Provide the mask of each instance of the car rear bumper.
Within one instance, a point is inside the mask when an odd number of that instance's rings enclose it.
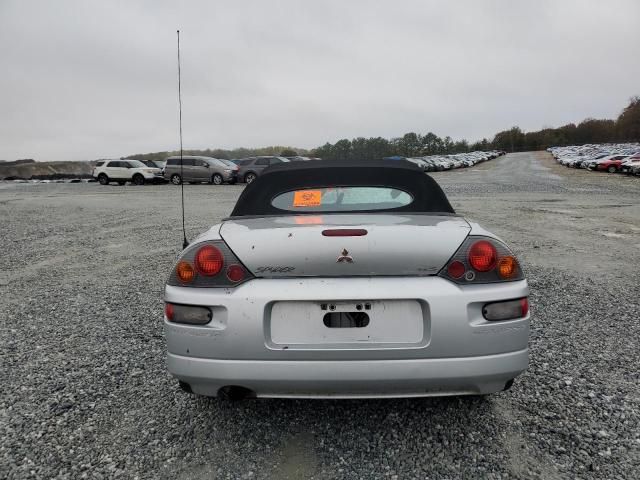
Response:
[[[361,398],[439,396],[450,395],[487,394],[504,390],[508,383],[526,369],[528,362],[528,348],[520,351],[476,357],[398,360],[338,361],[254,361],[202,359],[168,354],[168,367],[172,374],[180,380],[188,384],[194,393],[215,397],[221,388],[231,386],[242,387],[258,397]]]
[[[491,322],[484,319],[482,309],[486,303],[520,298],[528,296],[528,286],[525,280],[493,284],[459,286],[437,276],[427,277],[396,277],[255,279],[232,289],[165,287],[165,301],[177,304],[207,306],[212,312],[212,321],[202,327],[165,322],[169,371],[180,380],[189,384],[194,392],[206,395],[216,395],[219,389],[231,385],[247,388],[258,396],[343,397],[419,396],[488,393],[502,390],[507,382],[522,372],[527,366],[530,316],[507,321]],[[322,327],[324,312],[318,302],[341,302],[372,303],[372,315],[378,311],[393,312],[379,319],[382,323],[362,337],[347,338]],[[405,313],[394,309],[397,302],[411,304],[412,308]],[[304,310],[305,303],[311,304],[308,311]],[[371,328],[377,319],[372,316]]]

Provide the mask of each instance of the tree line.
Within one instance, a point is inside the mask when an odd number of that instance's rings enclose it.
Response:
[[[486,138],[472,144],[463,139],[455,141],[448,136],[441,138],[431,132],[423,135],[412,132],[396,138],[386,139],[381,137],[346,139],[339,140],[334,144],[328,143],[313,150],[312,154],[320,158],[341,160],[366,158],[375,159],[396,155],[410,157],[443,154],[451,154],[479,150],[503,150],[508,152],[540,150],[553,146],[573,145],[591,143],[631,142],[640,140],[640,96],[630,98],[629,103],[615,120],[588,118],[577,124],[572,123],[556,128],[545,128],[539,131],[523,132],[518,126],[496,133],[491,141]]]
[[[493,138],[471,143],[464,139],[454,140],[448,136],[442,138],[431,132],[424,134],[409,132],[400,137],[388,139],[381,137],[342,139],[333,144],[328,143],[311,150],[280,146],[256,148],[189,150],[184,151],[184,155],[200,155],[218,158],[232,159],[263,155],[280,155],[284,156],[307,155],[324,159],[346,160],[353,159],[370,159],[374,160],[396,155],[407,157],[459,153],[477,150],[503,150],[508,152],[542,150],[552,146],[575,145],[589,143],[631,142],[640,140],[640,95],[630,98],[629,103],[616,119],[600,119],[588,118],[577,124],[572,123],[556,128],[545,128],[538,131],[524,132],[516,126],[495,134]],[[162,160],[180,152],[173,151],[131,155],[127,158],[146,160]]]

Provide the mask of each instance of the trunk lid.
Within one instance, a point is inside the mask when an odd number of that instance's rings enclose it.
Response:
[[[463,218],[454,216],[391,214],[329,214],[323,215],[280,216],[228,220],[222,223],[219,234],[240,260],[256,277],[343,276],[434,275],[442,268],[466,238],[471,228]],[[367,231],[366,235],[354,236],[324,236],[323,231],[333,229],[363,229]]]

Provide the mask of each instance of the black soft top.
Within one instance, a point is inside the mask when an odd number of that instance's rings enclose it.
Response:
[[[414,201],[405,206],[384,210],[375,210],[375,214],[386,211],[414,213],[438,213],[451,214],[455,213],[446,196],[438,184],[413,163],[404,160],[348,161],[321,160],[316,161],[280,163],[266,168],[260,176],[247,186],[241,194],[232,212],[231,217],[275,215],[292,215],[290,211],[278,209],[271,204],[273,198],[282,193],[309,188],[359,186],[371,186],[388,187],[402,190],[412,195]],[[300,211],[295,214],[318,213]],[[367,213],[367,211],[359,211],[356,213]]]

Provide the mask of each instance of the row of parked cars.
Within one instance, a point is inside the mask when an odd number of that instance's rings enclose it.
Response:
[[[180,156],[172,156],[163,161],[125,159],[103,160],[97,162],[92,175],[101,185],[107,185],[113,182],[123,185],[128,182],[138,185],[169,182],[179,186],[182,182],[195,183],[204,182],[219,185],[224,183],[233,184],[240,182],[250,183],[261,174],[264,169],[276,163],[321,160],[317,158],[300,156],[292,157],[270,156],[259,156],[233,160],[220,159],[202,156],[182,156],[182,166]],[[504,154],[500,151],[476,151],[466,153],[417,157],[388,157],[393,160],[407,160],[421,167],[425,172],[449,170],[456,168],[468,167]]]
[[[551,147],[547,149],[559,163],[567,167],[587,169],[593,171],[605,171],[611,173],[625,173],[640,176],[640,143],[620,143],[616,144],[588,144],[577,146]]]
[[[495,150],[493,151],[476,151],[456,154],[444,155],[437,155],[418,157],[388,157],[391,159],[404,159],[417,165],[426,172],[450,170],[450,169],[470,167],[482,162],[493,159],[506,153],[507,152]]]
[[[182,165],[180,156],[168,157],[165,161],[144,161],[129,159],[102,160],[97,162],[92,175],[101,185],[107,185],[113,182],[123,185],[128,182],[138,185],[142,185],[146,183],[160,183],[169,182],[179,186],[182,182],[195,183],[200,183],[204,182],[219,185],[224,183],[233,184],[240,182],[251,183],[264,169],[273,164],[285,162],[320,160],[316,158],[297,156],[298,157],[258,156],[235,160],[230,160],[201,156],[182,156]]]

